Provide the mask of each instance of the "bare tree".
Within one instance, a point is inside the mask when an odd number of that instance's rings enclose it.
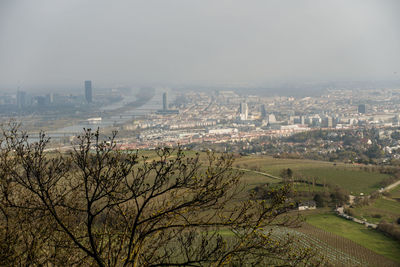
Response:
[[[270,190],[268,200],[257,200],[244,191],[240,179],[242,174],[231,168],[233,161],[232,155],[208,153],[205,162],[198,153],[193,157],[187,157],[183,150],[163,148],[156,151],[154,159],[137,154],[118,150],[115,142],[116,132],[108,139],[102,140],[99,131],[86,130],[72,151],[65,153],[46,150],[49,139],[42,133],[38,142],[30,143],[27,136],[15,125],[4,132],[1,144],[1,199],[2,225],[1,232],[2,244],[9,243],[10,252],[2,245],[0,253],[10,264],[65,265],[130,266],[204,266],[273,264],[282,266],[307,265],[314,255],[310,250],[296,245],[295,238],[279,234],[281,227],[292,226],[298,222],[298,218],[287,214],[294,206],[288,199],[290,185]],[[11,220],[13,230],[9,227]]]

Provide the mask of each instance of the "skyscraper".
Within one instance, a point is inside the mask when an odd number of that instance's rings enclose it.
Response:
[[[248,106],[246,102],[242,102],[241,104],[240,102],[240,119],[243,120],[247,120],[248,118]]]
[[[168,105],[167,92],[164,92],[163,95],[163,108],[164,112],[166,110],[168,110]]]
[[[365,114],[366,112],[366,105],[365,104],[361,104],[359,105],[358,106],[358,113]]]
[[[168,96],[167,92],[164,92],[162,96],[163,104],[162,109],[159,110],[155,113],[163,115],[179,114],[179,110],[171,109],[169,109],[168,102]]]
[[[85,87],[85,98],[88,103],[91,103],[92,101],[92,82],[90,80],[86,80],[84,83]]]
[[[304,116],[300,116],[300,124],[304,125],[305,123],[305,117]]]
[[[266,108],[265,104],[262,104],[260,109],[261,113],[261,118],[266,118],[267,114]]]
[[[24,107],[26,103],[26,92],[22,91],[17,91],[17,97],[16,97],[18,109],[19,107],[20,109]]]

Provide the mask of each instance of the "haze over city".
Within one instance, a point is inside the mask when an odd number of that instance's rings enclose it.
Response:
[[[396,0],[380,1],[364,0],[348,1],[344,0],[334,1],[214,1],[210,0],[196,1],[177,0],[161,1],[129,1],[77,0],[65,1],[55,0],[23,1],[1,0],[0,8],[0,90],[22,90],[80,88],[83,80],[92,79],[98,87],[145,85],[171,86],[175,85],[226,86],[262,86],[291,82],[400,80],[400,32],[398,28],[400,24],[400,2]]]
[[[262,266],[316,266],[399,267],[400,260],[400,0],[130,0],[0,0],[0,266],[7,266]]]

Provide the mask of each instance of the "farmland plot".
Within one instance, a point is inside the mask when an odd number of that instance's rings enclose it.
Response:
[[[301,227],[303,228],[294,229],[281,227],[273,230],[273,236],[282,242],[289,236],[294,237],[294,245],[300,249],[305,248],[309,248],[317,251],[317,257],[320,257],[325,265],[342,266],[398,266],[398,264],[379,255],[347,239],[316,228],[306,224]]]

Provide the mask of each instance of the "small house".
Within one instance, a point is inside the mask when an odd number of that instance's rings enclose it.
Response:
[[[301,202],[298,205],[298,210],[307,210],[316,209],[316,202],[313,200],[309,200]]]

